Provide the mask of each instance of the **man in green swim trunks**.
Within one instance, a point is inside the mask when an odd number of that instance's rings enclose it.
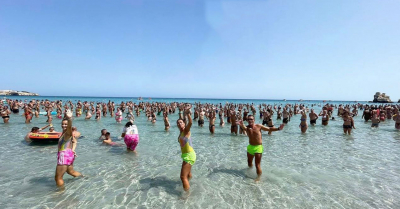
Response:
[[[262,136],[261,131],[279,131],[283,129],[284,125],[285,124],[281,124],[279,128],[273,127],[266,127],[260,124],[254,124],[254,116],[249,114],[247,118],[248,126],[245,126],[241,120],[239,124],[242,129],[246,131],[247,135],[249,138],[249,144],[247,148],[247,152],[248,164],[249,167],[252,167],[253,158],[255,157],[255,163],[258,177],[257,179],[261,176],[262,172],[261,165],[261,159],[263,151],[262,140]]]

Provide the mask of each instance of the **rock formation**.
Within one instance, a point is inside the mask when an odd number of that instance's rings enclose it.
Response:
[[[38,96],[40,95],[36,93],[26,92],[28,91],[23,91],[7,90],[0,90],[0,96]]]
[[[381,94],[380,92],[376,92],[375,96],[374,94],[374,98],[373,102],[376,103],[392,103],[391,99],[390,101],[390,96],[388,96],[384,93]]]

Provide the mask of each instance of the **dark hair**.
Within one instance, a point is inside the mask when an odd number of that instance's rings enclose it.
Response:
[[[247,119],[249,117],[253,117],[254,119],[254,116],[250,114],[250,115],[247,116]]]
[[[104,135],[109,136],[110,134],[110,132],[108,132]]]
[[[125,127],[129,127],[133,125],[133,123],[129,121],[129,123],[128,121],[125,125]]]
[[[39,127],[33,127],[31,130],[31,132],[36,131],[40,129]]]
[[[106,131],[106,129],[102,129],[101,132],[102,133],[104,131]]]

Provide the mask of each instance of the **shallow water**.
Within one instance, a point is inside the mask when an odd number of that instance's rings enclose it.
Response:
[[[141,137],[136,154],[127,152],[125,147],[112,147],[101,145],[98,139],[101,128],[107,128],[115,142],[124,144],[123,139],[118,139],[124,124],[116,124],[114,119],[109,117],[103,118],[99,121],[75,118],[73,122],[84,137],[80,139],[76,150],[78,155],[74,164],[75,169],[86,176],[82,178],[74,178],[65,174],[65,190],[58,189],[55,185],[54,178],[57,150],[56,144],[38,144],[25,142],[23,137],[34,126],[45,126],[46,117],[34,118],[31,124],[26,125],[22,116],[12,114],[9,124],[0,123],[0,196],[0,208],[171,208],[258,208],[262,207],[285,208],[400,208],[400,132],[394,129],[394,121],[382,122],[379,128],[370,128],[371,123],[364,123],[359,115],[355,119],[356,128],[351,136],[344,135],[342,129],[342,120],[330,121],[327,127],[321,126],[321,121],[314,127],[309,127],[306,134],[301,134],[299,127],[300,115],[294,116],[284,130],[270,135],[263,133],[264,152],[262,159],[263,174],[260,182],[255,182],[256,175],[255,168],[247,169],[246,150],[249,139],[245,136],[231,136],[229,123],[224,127],[216,126],[216,134],[210,135],[207,120],[206,127],[200,128],[195,120],[192,130],[193,145],[198,158],[192,169],[193,175],[190,194],[184,193],[179,176],[182,162],[177,138],[179,133],[175,123],[178,114],[170,115],[171,129],[168,133],[164,131],[162,116],[154,126],[142,115],[135,120]],[[57,130],[61,130],[60,121],[56,118],[53,123]],[[208,101],[217,103],[226,101]],[[274,120],[276,125],[281,122]],[[248,102],[240,100],[235,102]]]

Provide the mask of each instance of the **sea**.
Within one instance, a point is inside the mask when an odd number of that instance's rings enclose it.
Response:
[[[300,115],[295,115],[283,130],[270,134],[262,132],[264,150],[261,165],[263,172],[260,181],[256,181],[256,170],[247,166],[246,148],[249,142],[247,136],[230,134],[230,123],[221,128],[217,117],[215,134],[210,134],[207,119],[204,127],[199,127],[195,120],[191,129],[193,146],[197,154],[197,160],[192,168],[193,175],[190,192],[184,192],[180,178],[180,171],[182,163],[180,147],[178,142],[177,113],[170,115],[171,129],[165,132],[162,117],[158,115],[157,122],[153,125],[142,113],[135,121],[139,131],[140,141],[137,147],[137,153],[127,152],[125,146],[109,146],[103,145],[99,139],[101,129],[105,128],[110,132],[113,140],[119,144],[124,145],[123,140],[120,136],[126,119],[120,124],[108,115],[100,120],[85,120],[83,116],[74,119],[73,124],[83,136],[78,139],[74,169],[84,174],[83,178],[74,178],[65,173],[65,188],[61,189],[55,186],[54,176],[57,162],[57,144],[26,142],[23,137],[35,126],[40,127],[46,126],[46,117],[33,118],[31,124],[26,124],[21,110],[19,114],[10,114],[9,124],[0,123],[0,208],[156,208],[400,208],[400,132],[394,128],[394,121],[381,122],[379,128],[371,128],[371,122],[366,122],[361,118],[362,112],[354,118],[356,127],[350,135],[345,135],[342,128],[343,120],[337,117],[326,126],[322,126],[320,118],[315,126],[310,126],[304,135],[299,131]],[[243,100],[225,99],[143,98],[142,102],[195,102],[219,104],[234,103],[274,104],[301,103],[320,112],[323,101]],[[6,97],[11,99],[36,100],[88,101],[103,102],[113,101],[117,104],[123,101],[139,102],[137,98],[69,97]],[[53,124],[57,132],[61,130],[61,120],[54,118]],[[334,104],[354,104],[354,101],[325,101]],[[274,118],[274,122],[277,126],[282,122]],[[256,122],[261,123],[257,113]]]

